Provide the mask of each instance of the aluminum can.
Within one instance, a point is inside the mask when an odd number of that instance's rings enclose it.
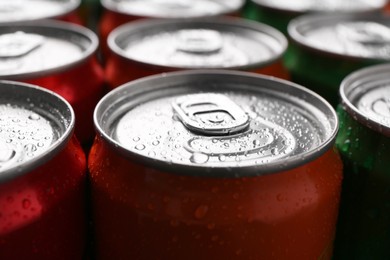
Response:
[[[82,20],[78,13],[78,8],[80,4],[81,0],[35,0],[33,1],[29,0],[0,0],[0,24],[12,22],[21,22],[37,20],[48,19],[55,19],[75,23],[80,25],[83,24]]]
[[[109,52],[106,43],[109,34],[116,28],[123,24],[140,19],[145,18],[175,19],[202,18],[226,15],[239,16],[241,8],[243,7],[245,0],[231,0],[227,1],[223,0],[199,0],[195,1],[191,0],[140,0],[136,1],[128,0],[119,1],[113,0],[100,0],[104,9],[100,23],[99,30],[103,55],[105,58]]]
[[[286,65],[290,72],[292,80],[315,91],[327,99],[330,103],[336,107],[339,102],[339,97],[338,92],[340,84],[345,77],[354,71],[371,65],[388,62],[390,61],[390,18],[385,16],[359,15],[310,15],[308,16],[302,16],[292,21],[289,25],[289,34],[292,40],[291,49],[289,60]]]
[[[0,259],[84,259],[86,242],[85,234],[86,228],[85,199],[86,161],[85,155],[73,133],[75,120],[73,111],[70,105],[60,96],[42,88],[23,83],[8,81],[0,81]]]
[[[98,38],[94,33],[86,28],[68,23],[51,20],[47,21],[0,25],[0,79],[23,81],[47,88],[63,96],[72,106],[76,115],[76,134],[81,143],[92,142],[94,136],[93,119],[93,112],[94,108],[104,93],[104,73],[95,56],[98,44]]]
[[[98,133],[89,155],[97,255],[99,259],[330,259],[337,216],[342,177],[341,160],[333,147],[338,125],[336,113],[330,105],[317,95],[299,86],[286,81],[247,72],[217,71],[198,71],[173,72],[133,81],[110,92],[99,102],[94,115],[95,125]]]
[[[153,74],[188,69],[227,69],[251,71],[275,76],[281,78],[288,79],[287,69],[283,67],[282,57],[287,47],[287,40],[284,35],[273,28],[259,23],[237,18],[224,18],[195,19],[182,21],[178,20],[146,20],[129,23],[118,28],[110,35],[108,43],[112,54],[108,59],[105,68],[105,76],[110,89],[114,88],[129,81]]]
[[[335,246],[335,259],[390,259],[390,250],[388,246],[390,242],[390,210],[389,206],[390,196],[389,192],[390,182],[390,109],[390,64],[374,66],[356,71],[350,75],[342,82],[340,90],[341,102],[338,111],[340,122],[340,131],[336,139],[336,143],[344,163],[344,180],[342,192],[340,213]]]
[[[325,13],[329,14],[340,13],[361,14],[366,13],[380,13],[384,8],[388,0],[340,0],[336,1],[332,0],[306,0],[300,1],[280,0],[276,1],[270,0],[249,0],[248,6],[245,10],[244,17],[268,24],[276,28],[287,35],[287,31],[288,23],[293,19],[302,15],[312,13]]]

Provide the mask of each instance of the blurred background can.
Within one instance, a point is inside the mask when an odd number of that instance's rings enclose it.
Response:
[[[72,108],[64,99],[54,93],[32,85],[8,81],[0,81],[0,259],[82,259],[85,255],[86,238],[85,199],[86,158],[73,132],[75,120]]]
[[[344,163],[344,179],[342,192],[340,213],[337,230],[334,259],[386,259],[390,258],[390,170],[390,64],[373,66],[369,68],[361,69],[350,75],[342,82],[340,90],[342,100],[338,110],[340,121],[340,130],[336,140],[336,144]]]
[[[211,17],[225,15],[239,16],[241,8],[243,7],[245,0],[231,0],[227,1],[223,0],[199,0],[195,1],[191,0],[144,0],[140,1],[124,0],[120,1],[114,0],[101,0],[101,3],[104,9],[100,22],[99,31],[101,42],[102,51],[104,58],[108,55],[107,43],[106,42],[109,34],[116,28],[125,23],[144,18],[176,19],[201,18]]]
[[[384,11],[387,0],[336,0],[338,1],[330,0],[302,0],[298,1],[282,0],[248,0],[243,16],[272,26],[287,35],[287,28],[290,21],[295,18],[305,14],[314,13],[326,13],[330,14],[339,13],[361,14],[376,13],[380,13]]]
[[[158,73],[189,69],[227,69],[251,71],[283,78],[289,78],[287,71],[282,62],[282,57],[287,47],[287,40],[283,34],[270,26],[237,18],[221,18],[216,18],[179,20],[175,19],[167,20],[146,20],[129,23],[118,28],[109,35],[109,47],[112,54],[107,61],[105,68],[105,74],[108,85],[112,89],[131,80]]]
[[[0,24],[12,22],[21,22],[37,20],[48,19],[50,18],[74,23],[81,25],[83,22],[78,12],[78,8],[80,5],[81,0],[33,0],[35,1],[27,0],[0,0]]]
[[[286,62],[286,66],[290,72],[292,81],[314,90],[328,100],[332,105],[336,107],[339,101],[338,90],[341,82],[346,76],[354,71],[364,67],[390,61],[390,19],[388,16],[368,15],[308,15],[293,19],[289,25],[289,35],[292,40],[289,56]]]
[[[185,71],[153,76],[134,81],[112,91],[102,99],[95,110],[94,119],[98,134],[89,156],[89,168],[91,177],[97,253],[98,259],[331,259],[342,177],[341,160],[333,147],[338,126],[336,113],[330,105],[317,95],[299,86],[286,81],[245,72],[219,71]]]
[[[34,84],[51,90],[63,96],[72,106],[76,115],[76,126],[75,131],[79,140],[84,144],[92,141],[94,136],[93,119],[93,112],[94,108],[104,93],[104,76],[103,71],[95,56],[98,45],[98,38],[93,32],[86,28],[69,23],[49,20],[45,21],[17,23],[0,25],[0,79],[15,80]]]

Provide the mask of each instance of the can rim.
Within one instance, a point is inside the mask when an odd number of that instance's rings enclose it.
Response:
[[[387,76],[388,80],[387,81],[390,85],[390,78],[388,77],[390,69],[390,64],[381,64],[379,65],[372,66],[358,70],[348,75],[341,83],[339,91],[339,94],[341,98],[341,104],[344,110],[361,124],[373,130],[390,137],[390,126],[386,126],[375,120],[363,114],[351,101],[349,97],[350,92],[354,89],[360,86],[368,84],[372,84],[378,81],[378,76],[381,75]]]
[[[89,58],[92,57],[97,50],[99,43],[98,37],[96,35],[93,31],[85,27],[68,22],[59,21],[55,20],[38,20],[40,21],[26,22],[18,22],[6,24],[0,24],[0,29],[10,27],[36,28],[56,30],[60,31],[64,31],[68,33],[75,33],[80,35],[89,41],[89,45],[82,54],[82,57],[72,62],[67,63],[63,65],[52,68],[45,69],[37,71],[29,72],[18,73],[5,75],[0,75],[0,79],[10,80],[30,78],[44,76],[51,74],[65,71],[74,67],[84,62]]]
[[[122,85],[108,93],[103,97],[95,108],[94,115],[94,125],[97,133],[109,146],[114,151],[125,157],[147,166],[169,172],[173,172],[179,174],[193,175],[205,177],[243,177],[236,174],[233,176],[232,169],[238,169],[246,177],[250,177],[275,173],[292,169],[317,158],[333,147],[337,135],[339,122],[336,112],[330,104],[323,98],[314,92],[300,85],[284,80],[269,76],[261,75],[255,73],[247,72],[223,70],[186,70],[188,71],[171,72],[154,75],[135,80]],[[239,166],[231,168],[196,165],[191,165],[173,164],[170,162],[144,156],[127,149],[108,135],[101,124],[101,117],[110,110],[114,110],[116,118],[121,115],[123,111],[119,112],[112,108],[115,102],[124,102],[126,96],[131,94],[134,98],[138,93],[131,93],[131,91],[139,92],[141,88],[144,94],[153,88],[166,87],[170,84],[165,82],[163,87],[161,84],[162,78],[166,81],[180,80],[182,84],[192,78],[196,80],[216,76],[221,80],[225,80],[230,77],[242,77],[236,82],[245,83],[248,81],[255,82],[265,87],[270,87],[274,84],[284,87],[287,85],[296,91],[300,91],[302,96],[307,100],[318,101],[327,110],[326,114],[332,116],[332,128],[329,132],[329,137],[314,149],[308,151],[283,160],[282,164],[278,161],[267,164],[244,166]],[[102,124],[108,124],[104,119]]]
[[[117,8],[117,4],[113,3],[116,1],[110,0],[100,0],[101,5],[107,10],[124,15],[128,16],[141,18],[145,18],[150,17],[145,15],[134,13],[124,11],[126,10],[121,10]],[[244,5],[245,1],[243,0],[238,0],[240,1],[236,1],[240,4],[234,9],[222,9],[222,11],[218,14],[194,16],[195,17],[210,17],[222,15],[226,15],[240,10]],[[164,19],[162,18],[168,19],[164,17],[166,16],[153,16],[149,18]],[[177,19],[175,18],[168,18],[171,19]],[[184,19],[186,18],[181,18]]]
[[[214,18],[176,19],[140,19],[142,20],[127,23],[118,27],[111,32],[108,37],[107,42],[109,48],[113,53],[121,58],[139,65],[161,70],[168,70],[205,69],[208,67],[202,67],[202,68],[187,66],[180,67],[165,65],[155,64],[148,62],[140,61],[126,56],[126,52],[121,49],[115,41],[123,34],[128,34],[150,28],[162,28],[165,26],[176,26],[177,29],[182,29],[181,24],[194,24],[194,23],[226,26],[239,27],[256,31],[260,33],[264,33],[274,39],[279,43],[281,48],[280,53],[269,59],[259,62],[251,63],[246,65],[225,67],[222,69],[241,70],[248,70],[262,67],[263,66],[269,65],[282,58],[288,47],[288,42],[286,37],[276,29],[268,25],[262,23],[246,20],[241,18],[225,17]]]
[[[293,43],[294,43],[301,48],[311,51],[318,55],[327,56],[344,60],[359,61],[382,62],[389,61],[389,58],[383,58],[378,57],[374,58],[368,57],[364,57],[348,54],[343,54],[335,52],[329,50],[325,50],[318,47],[314,46],[308,42],[306,37],[300,33],[300,27],[306,30],[315,24],[320,24],[324,22],[328,22],[335,25],[335,21],[344,21],[348,22],[353,21],[357,21],[365,19],[377,21],[378,19],[385,20],[386,18],[390,18],[383,15],[363,14],[348,14],[344,13],[342,14],[306,14],[293,19],[289,23],[287,28],[288,34]]]
[[[32,160],[27,161],[17,166],[11,168],[0,173],[0,184],[14,179],[22,175],[27,174],[31,171],[42,165],[51,159],[61,151],[63,150],[71,138],[74,131],[75,121],[75,116],[74,111],[72,107],[69,102],[59,95],[54,92],[38,86],[31,84],[19,82],[4,80],[0,80],[0,85],[7,85],[11,87],[20,88],[22,87],[28,89],[33,92],[38,93],[40,96],[45,95],[49,98],[62,103],[64,108],[68,110],[69,115],[69,119],[68,125],[62,135],[43,153],[37,156]]]
[[[21,22],[36,21],[44,19],[50,19],[59,18],[65,16],[70,13],[76,10],[81,4],[81,0],[67,0],[67,1],[65,4],[64,8],[63,8],[57,12],[53,13],[50,15],[44,17],[40,17],[24,19],[12,21],[0,21],[0,25],[4,25],[9,24]]]

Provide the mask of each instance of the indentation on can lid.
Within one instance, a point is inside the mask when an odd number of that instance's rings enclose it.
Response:
[[[0,35],[0,58],[8,58],[19,57],[25,55],[30,52],[42,45],[45,39],[42,35],[39,35],[30,33],[26,33],[22,31],[17,31],[17,32]]]
[[[177,50],[191,53],[202,54],[207,54],[211,52],[215,52],[219,51],[222,47],[222,36],[218,31],[205,29],[187,29],[178,31],[177,36],[178,37],[177,44]]]

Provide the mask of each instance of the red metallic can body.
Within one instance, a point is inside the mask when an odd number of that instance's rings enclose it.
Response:
[[[72,105],[76,115],[76,134],[79,140],[84,144],[92,141],[94,134],[92,115],[95,106],[104,93],[104,78],[103,71],[95,56],[98,44],[98,40],[95,34],[86,28],[67,23],[50,20],[52,21],[0,25],[0,43],[5,45],[0,54],[0,79],[15,80],[35,84],[53,91],[61,95]],[[19,44],[20,49],[13,50],[9,43]]]
[[[74,123],[74,114],[69,104],[62,98],[52,92],[27,84],[8,81],[0,81],[0,198],[0,259],[84,259],[86,248],[86,223],[85,200],[86,160],[85,155],[73,133]]]
[[[70,22],[81,25],[84,23],[78,13],[78,7],[80,6],[81,0],[45,0],[23,1],[14,1],[6,0],[0,2],[0,24],[12,22],[21,22],[37,20],[48,19],[53,19],[65,21]]]
[[[108,44],[112,53],[106,62],[105,71],[106,80],[110,89],[115,88],[129,81],[154,74],[190,69],[226,69],[248,71],[269,75],[285,79],[289,78],[287,70],[283,65],[282,57],[287,48],[287,40],[281,33],[269,26],[236,18],[210,18],[208,19],[178,20],[145,20],[126,24],[116,29],[109,37]]]
[[[324,135],[329,137],[327,145],[316,143],[312,146],[307,143],[309,135],[299,137],[299,129],[293,139],[282,139],[289,134],[275,125],[269,127],[279,130],[252,130],[263,123],[256,122],[256,113],[262,113],[267,122],[270,110],[254,109],[251,114],[247,109],[253,105],[268,108],[275,106],[281,111],[279,119],[285,115],[286,130],[289,120],[294,116],[297,128],[301,122],[305,126],[312,125],[295,114],[296,110],[289,106],[292,117],[284,114],[287,107],[271,98],[273,91],[287,94],[283,97],[307,109],[313,95],[302,88],[297,92],[285,82],[259,76],[253,73],[219,72],[197,72],[166,73],[166,74],[134,81],[111,92],[100,102],[95,111],[95,122],[98,134],[89,156],[89,169],[91,173],[97,259],[331,259],[342,177],[340,157],[331,146],[337,129],[337,117],[329,105],[323,106],[323,101],[314,96],[314,103],[321,111],[316,120],[324,119],[332,130]],[[204,108],[197,116],[205,116],[211,107],[211,113],[231,110],[237,121],[243,114],[237,113],[235,102],[252,118],[249,128],[231,129],[219,132],[219,128],[194,128],[189,132],[181,114],[172,116],[171,102],[176,105],[183,101],[189,110]],[[224,109],[213,105],[222,104],[226,97],[214,93],[223,93],[235,100]],[[315,129],[302,127],[316,136],[319,132]],[[306,151],[296,157],[288,157],[301,149]],[[197,102],[188,102],[187,98],[196,98]],[[211,131],[207,134],[201,133],[206,129]],[[322,111],[328,116],[323,118]]]
[[[198,1],[176,0],[161,1],[157,0],[131,1],[126,0],[119,3],[117,1],[109,0],[101,0],[104,10],[99,26],[99,30],[103,55],[105,58],[109,53],[107,43],[107,39],[110,33],[116,28],[128,22],[146,18],[163,18],[167,19],[182,18],[204,18],[214,16],[224,15],[239,16],[240,10],[244,4],[245,0],[230,0],[229,2],[217,0],[202,0]]]

